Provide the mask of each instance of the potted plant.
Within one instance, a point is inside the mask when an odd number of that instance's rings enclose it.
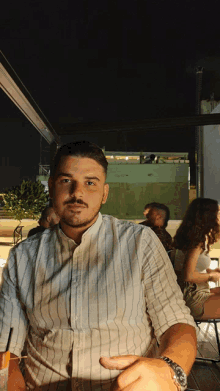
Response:
[[[21,184],[13,187],[5,189],[3,195],[3,201],[4,203],[3,208],[7,211],[8,215],[19,221],[19,225],[15,228],[14,233],[14,243],[15,241],[15,234],[17,233],[22,239],[22,231],[21,220],[26,219],[31,219],[38,220],[49,199],[49,195],[45,191],[45,187],[40,181],[34,182],[27,180],[28,181],[23,180]]]

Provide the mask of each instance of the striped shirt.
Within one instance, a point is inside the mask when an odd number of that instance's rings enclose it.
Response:
[[[176,277],[169,259],[160,241],[150,228],[119,220],[111,216],[99,214],[98,219],[83,235],[79,246],[63,233],[59,225],[30,237],[14,247],[10,252],[8,260],[3,272],[3,280],[0,298],[0,351],[5,351],[10,327],[14,328],[10,348],[11,352],[20,356],[27,335],[26,342],[28,357],[25,361],[25,378],[28,390],[85,390],[109,390],[111,381],[122,371],[105,369],[98,363],[101,356],[114,356],[130,354],[144,356],[148,355],[152,347],[153,335],[160,341],[161,335],[171,326],[178,323],[186,323],[196,327],[189,310],[185,305],[181,291],[176,282]]]

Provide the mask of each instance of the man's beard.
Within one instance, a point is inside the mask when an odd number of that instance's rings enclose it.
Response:
[[[77,217],[77,213],[75,217],[74,213],[71,217],[71,214],[69,213],[66,215],[65,211],[64,213],[60,218],[60,220],[68,226],[74,228],[82,228],[87,226],[91,224],[96,217],[97,217],[100,210],[102,206],[102,202],[100,202],[100,205],[90,218],[86,218],[82,219]],[[75,218],[75,222],[74,221]],[[80,213],[79,214],[80,216]]]

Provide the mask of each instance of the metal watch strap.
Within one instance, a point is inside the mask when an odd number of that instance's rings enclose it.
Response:
[[[183,391],[187,389],[187,377],[184,371],[181,366],[176,363],[169,358],[165,356],[160,356],[159,359],[161,359],[167,363],[172,369],[174,373],[173,380],[178,390],[179,391]],[[180,380],[177,375],[177,370],[181,371],[182,376],[185,380],[186,379],[184,383],[186,384],[182,385],[184,384],[181,384]]]

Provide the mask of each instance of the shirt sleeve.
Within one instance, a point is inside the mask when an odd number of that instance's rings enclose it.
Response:
[[[151,320],[157,340],[160,341],[160,338],[165,331],[173,325],[179,323],[183,323],[188,324],[196,328],[196,325],[193,318],[190,314],[190,310],[186,305],[180,288],[177,282],[177,278],[170,260],[165,250],[160,241],[152,230],[144,229],[142,239],[142,244],[141,248],[142,254],[142,274],[146,303],[146,308]]]
[[[26,337],[27,323],[25,312],[22,307],[22,303],[19,299],[19,293],[18,280],[17,275],[18,255],[15,247],[10,251],[8,259],[3,271],[2,278],[2,282],[0,294],[0,351],[5,351],[7,345],[10,329],[13,328],[10,345],[9,348],[10,352],[20,357],[24,343],[25,337]]]

